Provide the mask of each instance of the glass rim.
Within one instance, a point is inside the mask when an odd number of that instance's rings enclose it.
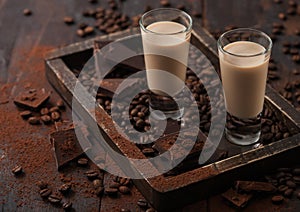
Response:
[[[230,30],[226,32],[223,33],[219,38],[217,42],[218,49],[219,49],[224,53],[228,54],[232,56],[241,57],[254,57],[267,54],[267,53],[271,51],[273,44],[273,43],[270,37],[265,33],[259,30],[254,29],[250,28],[238,28],[236,29]],[[260,53],[247,55],[241,55],[229,52],[224,49],[225,45],[224,47],[221,43],[221,40],[228,34],[236,32],[240,32],[238,31],[243,32],[254,32],[258,34],[259,34],[267,39],[269,43],[267,48],[264,49],[266,50]]]
[[[174,35],[182,33],[190,32],[192,29],[193,20],[192,19],[190,15],[184,11],[174,8],[158,8],[149,11],[143,14],[139,21],[139,24],[141,28],[144,32],[146,32],[159,35]],[[156,12],[158,11],[174,11],[180,13],[178,14],[182,14],[187,17],[189,21],[189,25],[184,30],[173,33],[162,33],[154,32],[148,29],[144,26],[144,21],[143,21],[147,15],[151,14],[150,13]]]

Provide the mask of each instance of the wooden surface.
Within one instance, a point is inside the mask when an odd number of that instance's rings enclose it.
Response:
[[[45,180],[55,189],[68,177],[72,178],[74,193],[69,197],[73,203],[73,208],[77,211],[118,211],[123,208],[133,211],[141,211],[136,204],[137,200],[143,196],[133,187],[131,195],[115,199],[107,197],[101,198],[90,194],[91,185],[83,174],[86,169],[70,167],[60,172],[56,170],[54,157],[48,137],[49,133],[55,130],[54,126],[31,126],[18,115],[18,110],[13,103],[13,98],[26,87],[44,88],[53,92],[51,96],[50,102],[54,102],[59,96],[48,83],[44,73],[43,59],[44,53],[51,49],[67,44],[83,40],[75,34],[76,25],[68,26],[63,23],[63,17],[67,15],[73,16],[78,23],[84,20],[81,15],[82,10],[100,5],[107,6],[107,2],[102,0],[96,5],[92,5],[85,0],[55,0],[49,1],[27,0],[0,0],[0,27],[1,31],[0,48],[0,128],[1,135],[0,142],[0,211],[61,211],[61,209],[43,201],[38,194],[39,190],[35,183],[39,180]],[[277,14],[281,6],[273,8],[272,0],[242,1],[226,0],[226,5],[220,0],[205,0],[203,10],[204,20],[194,19],[198,22],[203,22],[204,26],[210,30],[222,30],[225,26],[232,24],[243,26],[255,26],[260,23],[260,28],[270,31],[272,20],[277,20]],[[179,211],[236,211],[226,204],[219,195],[178,210]],[[281,207],[285,210],[299,206],[299,200],[294,199],[288,201],[282,206],[273,206],[270,202],[270,197],[263,197],[252,200],[245,211],[273,211]],[[277,45],[274,50],[275,60],[280,64],[280,72],[283,77],[282,81],[278,81],[273,85],[279,89],[283,84],[291,78],[291,70],[300,68],[289,59],[282,57],[281,46]],[[154,8],[159,6],[159,1],[152,1],[128,0],[123,2],[122,10],[129,15],[136,15],[143,12],[145,6],[149,4]],[[172,0],[172,6],[176,7],[181,2],[186,6],[188,11],[196,10],[202,11],[201,2],[193,0],[179,1]],[[26,175],[17,178],[12,175],[11,170],[16,165],[21,165],[24,169]],[[33,10],[33,15],[28,17],[23,16],[22,10],[26,8]],[[62,118],[66,121],[71,120],[71,112],[69,108]],[[250,13],[251,19],[241,11],[246,9]],[[111,180],[112,176],[105,174],[105,181]],[[263,9],[259,6],[261,2],[268,6]],[[282,36],[281,41],[286,38]]]

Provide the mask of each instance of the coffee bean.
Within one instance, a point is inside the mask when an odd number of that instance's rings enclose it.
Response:
[[[36,184],[41,190],[47,188],[48,187],[48,183],[43,181],[40,181],[36,182]]]
[[[294,34],[295,32],[295,35],[299,36],[300,34],[300,29],[295,29]]]
[[[60,100],[57,100],[56,105],[59,109],[65,109],[65,104],[63,100],[62,99],[58,99]]]
[[[105,188],[104,191],[105,194],[110,196],[114,196],[117,195],[118,191],[118,189],[116,188],[112,188],[108,187],[110,188]]]
[[[290,198],[293,194],[294,190],[292,189],[288,189],[284,192],[284,196]]]
[[[76,34],[80,37],[84,37],[85,36],[85,32],[81,29],[78,29],[76,32]]]
[[[95,170],[90,170],[84,173],[86,177],[87,176],[90,180],[92,180],[98,177],[99,175],[99,173]]]
[[[65,16],[63,20],[64,22],[65,23],[68,25],[70,25],[74,24],[74,19],[72,17],[68,16],[66,16],[66,18]]]
[[[93,180],[92,184],[93,182],[93,187],[96,188],[102,187],[103,185],[102,181],[100,179],[97,179]]]
[[[300,54],[296,55],[293,55],[292,60],[297,63],[300,63]]]
[[[278,18],[282,20],[286,20],[286,15],[283,13],[279,13],[278,16]]]
[[[120,193],[125,194],[129,194],[130,193],[130,189],[126,186],[120,186],[119,189]]]
[[[32,11],[31,10],[26,8],[26,9],[23,10],[23,12],[24,16],[28,16],[32,15]]]
[[[120,211],[121,212],[131,212],[131,210],[122,208]]]
[[[94,27],[90,26],[89,26],[84,29],[84,33],[85,35],[89,35],[93,33],[94,33]]]
[[[48,124],[51,123],[51,119],[52,120],[50,116],[48,115],[42,115],[44,116],[40,116],[42,117],[40,118],[44,124]]]
[[[30,117],[28,120],[29,124],[33,125],[37,125],[40,124],[40,119],[37,117]]]
[[[54,121],[58,121],[61,117],[60,113],[58,112],[53,112],[51,113],[51,117]]]
[[[138,119],[136,122],[136,127],[142,129],[145,125],[145,123],[142,119]]]
[[[285,191],[289,189],[288,186],[284,185],[280,185],[278,188],[278,190],[280,193],[284,193]],[[281,177],[281,179],[282,179],[282,178]]]
[[[290,54],[293,55],[298,55],[299,54],[299,50],[294,48],[290,49]]]
[[[275,195],[277,196],[273,196],[272,199],[272,203],[276,204],[280,204],[284,201],[284,197],[281,195]]]
[[[68,210],[72,208],[72,202],[68,201],[66,203],[65,201],[62,205],[62,206],[64,210]]]
[[[97,0],[88,0],[88,2],[92,4],[95,4],[99,1]]]
[[[108,186],[111,188],[119,188],[120,184],[121,183],[115,182],[112,183]]]
[[[78,26],[79,29],[84,30],[88,25],[85,23],[80,23]]]
[[[87,166],[88,164],[88,159],[86,158],[80,158],[79,160],[78,158],[77,164],[80,166]]]
[[[45,198],[49,196],[50,194],[51,196],[52,191],[50,189],[46,188],[44,190],[43,188],[40,192],[40,196],[43,198]]]
[[[274,27],[272,28],[284,29],[284,25],[282,23],[274,22],[273,22],[272,26]]]
[[[295,188],[296,186],[296,185],[293,181],[289,180],[287,182],[286,180],[286,185],[290,188]]]
[[[62,185],[57,189],[62,193],[65,194],[69,192],[71,189],[71,185],[68,183],[66,183]]]
[[[286,12],[288,15],[295,15],[296,13],[296,9],[294,8],[288,8]]]
[[[32,112],[28,110],[24,110],[26,111],[22,111],[20,114],[20,116],[24,119],[28,119],[31,115],[32,117]]]
[[[160,5],[164,7],[169,7],[171,5],[169,1],[167,0],[160,0]]]
[[[297,7],[297,2],[293,0],[289,0],[288,5],[289,3],[289,6],[293,7]]]
[[[52,194],[48,197],[48,201],[53,204],[57,204],[61,202],[62,199],[58,196],[54,194]]]
[[[150,208],[145,211],[147,212],[156,212],[156,210],[152,208]]]
[[[193,16],[197,18],[201,18],[202,17],[201,12],[197,11],[198,10],[194,10],[191,12],[192,16]]]
[[[12,173],[15,175],[20,175],[23,171],[22,167],[18,165],[16,166],[12,169]]]
[[[276,35],[280,35],[282,32],[280,28],[273,28],[272,30],[272,34]]]
[[[300,176],[300,168],[296,168],[292,170],[292,173],[297,176]]]
[[[273,0],[273,2],[277,4],[281,4],[282,2],[282,0]]]
[[[276,64],[272,63],[269,63],[268,69],[271,70],[277,70],[277,68]]]
[[[146,148],[142,150],[142,153],[146,156],[153,156],[155,152],[153,148]]]
[[[144,199],[140,199],[137,201],[137,205],[142,208],[148,208],[148,202]]]
[[[300,192],[298,192],[297,197],[299,200],[300,198]]]
[[[128,186],[130,183],[130,179],[126,178],[120,178],[119,183],[122,185]]]
[[[101,186],[95,189],[95,193],[97,196],[101,196],[103,193],[104,189],[105,188]]]
[[[50,113],[55,112],[59,112],[59,108],[56,106],[54,106],[50,108],[49,111]]]
[[[40,110],[40,114],[43,115],[48,115],[49,113],[49,109],[47,108],[43,108]]]

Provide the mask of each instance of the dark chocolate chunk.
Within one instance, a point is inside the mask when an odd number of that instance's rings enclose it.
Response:
[[[244,207],[252,197],[252,194],[241,194],[236,191],[237,190],[230,189],[229,190],[222,194],[222,198],[223,197],[228,201],[237,207],[240,208]]]
[[[79,157],[83,154],[83,152],[82,148],[77,139],[74,129],[67,129],[69,130],[64,130],[55,132],[51,134],[50,135],[50,140],[54,148],[55,157],[56,161],[57,168],[59,169],[63,166],[70,162]],[[88,142],[84,148],[88,148],[90,145],[89,146]]]
[[[50,97],[50,93],[46,92],[44,89],[38,90],[31,89],[20,93],[19,95],[14,98],[14,102],[17,106],[25,108],[32,110],[36,110],[40,108],[43,104],[47,102]]]

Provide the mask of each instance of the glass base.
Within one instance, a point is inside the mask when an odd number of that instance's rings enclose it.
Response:
[[[244,119],[238,118],[227,113],[227,121],[225,131],[225,135],[228,141],[234,144],[240,145],[243,146],[251,145],[259,141],[261,133],[261,114],[254,118],[250,118]]]

